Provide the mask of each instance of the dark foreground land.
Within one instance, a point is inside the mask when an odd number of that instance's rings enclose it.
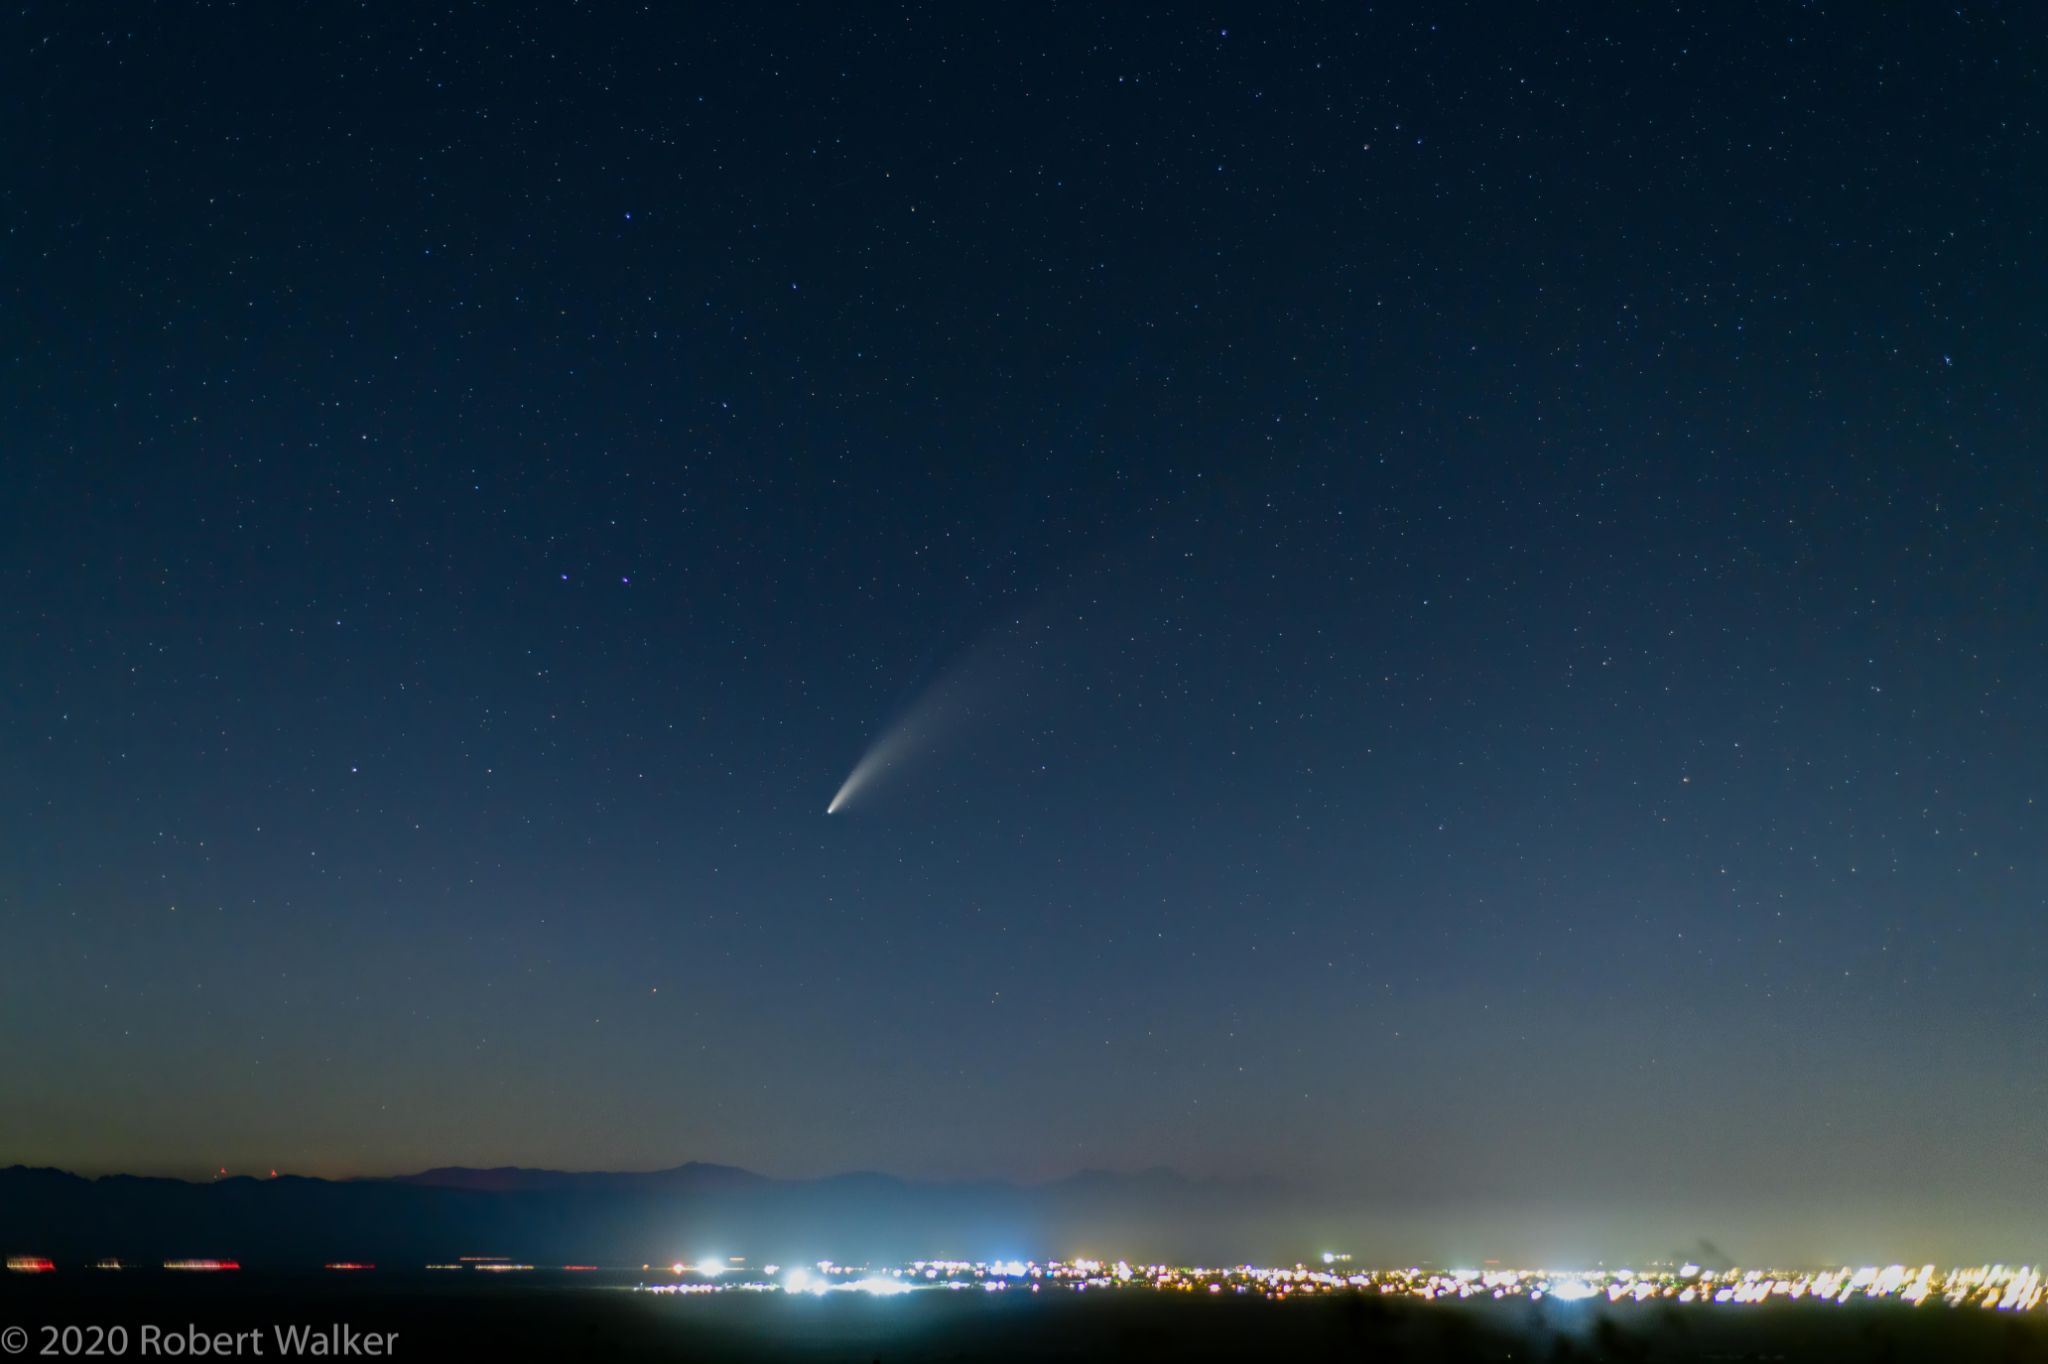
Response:
[[[118,1354],[110,1335],[101,1358],[170,1358],[161,1340],[202,1333],[259,1331],[260,1355],[245,1345],[232,1358],[282,1359],[274,1327],[345,1324],[358,1332],[397,1333],[387,1357],[405,1361],[511,1360],[900,1361],[995,1360],[1203,1360],[2048,1361],[2048,1320],[1987,1312],[1817,1304],[1691,1310],[1636,1304],[1422,1303],[1353,1296],[1311,1300],[1204,1299],[1151,1293],[921,1293],[885,1299],[741,1294],[658,1296],[627,1291],[626,1283],[519,1276],[514,1282],[385,1275],[309,1278],[70,1272],[0,1281],[0,1345],[12,1345],[7,1328],[27,1330],[25,1359],[79,1356],[45,1352],[48,1326],[126,1327]],[[144,1326],[161,1331],[157,1348],[144,1353]]]

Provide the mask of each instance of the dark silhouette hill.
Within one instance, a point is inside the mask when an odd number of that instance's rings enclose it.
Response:
[[[230,1258],[248,1265],[291,1269],[347,1259],[399,1266],[446,1262],[465,1255],[499,1255],[534,1264],[642,1264],[735,1255],[765,1261],[1042,1258],[1087,1253],[1224,1261],[1264,1254],[1297,1258],[1308,1252],[1288,1229],[1298,1204],[1289,1191],[1271,1183],[1191,1180],[1167,1169],[1130,1174],[1090,1171],[1043,1184],[915,1182],[867,1171],[814,1179],[780,1180],[733,1167],[691,1162],[667,1170],[627,1173],[448,1167],[387,1179],[227,1178],[202,1183],[125,1175],[88,1178],[57,1170],[15,1166],[0,1171],[0,1253],[82,1263],[109,1257],[148,1264],[175,1258]]]

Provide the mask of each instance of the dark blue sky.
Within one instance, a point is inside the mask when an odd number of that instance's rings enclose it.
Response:
[[[1745,1249],[1804,1236],[1985,1253],[2038,1251],[2048,1070],[2044,407],[2043,17],[2026,5],[1950,7],[797,8],[324,6],[26,11],[5,22],[0,134],[0,584],[0,1158],[94,1170],[385,1172],[453,1162],[632,1168],[711,1158],[767,1170],[1038,1177],[1093,1164],[1280,1175],[1397,1215],[1518,1233],[1576,1218],[1633,1253],[1707,1227]],[[844,814],[822,812],[871,739],[945,709],[954,721]]]

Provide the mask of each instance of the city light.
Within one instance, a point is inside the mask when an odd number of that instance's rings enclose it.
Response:
[[[2037,1267],[1994,1263],[1939,1271],[1933,1264],[1793,1269],[1784,1267],[1712,1270],[1696,1265],[1561,1271],[1544,1268],[1353,1269],[1335,1254],[1309,1265],[1208,1267],[1087,1260],[920,1261],[894,1266],[842,1265],[827,1261],[759,1275],[728,1266],[721,1282],[640,1285],[654,1293],[777,1292],[796,1296],[848,1292],[878,1296],[969,1290],[987,1292],[1056,1290],[1233,1295],[1284,1301],[1344,1294],[1436,1300],[1512,1300],[1576,1304],[1604,1298],[1608,1304],[1664,1303],[1689,1307],[1738,1307],[1772,1302],[1932,1304],[2014,1312],[2040,1311],[2048,1285]]]
[[[2041,1267],[1994,1262],[1942,1269],[1931,1263],[1798,1268],[1779,1266],[1709,1269],[1693,1263],[1626,1268],[1355,1268],[1343,1256],[1318,1254],[1313,1264],[1194,1266],[1095,1259],[918,1260],[902,1264],[843,1264],[821,1259],[808,1265],[748,1267],[739,1257],[707,1257],[693,1264],[676,1260],[662,1282],[632,1284],[639,1292],[684,1295],[743,1291],[803,1297],[841,1293],[893,1297],[918,1292],[1032,1293],[1051,1291],[1228,1295],[1284,1301],[1339,1295],[1397,1297],[1428,1301],[1522,1300],[1531,1303],[1630,1305],[1655,1302],[1684,1310],[1798,1303],[1826,1307],[1879,1302],[1905,1309],[1961,1308],[2012,1313],[2041,1312],[2048,1295]],[[533,1273],[535,1265],[495,1257],[465,1257],[461,1262],[430,1264],[425,1269]],[[162,1261],[164,1271],[205,1273],[238,1270],[242,1263],[232,1259],[199,1258]],[[44,1256],[12,1255],[4,1261],[17,1275],[58,1273],[61,1266]],[[377,1267],[369,1262],[333,1261],[324,1266],[331,1272],[368,1272]],[[551,1272],[585,1274],[608,1272],[600,1265],[553,1266]],[[105,1258],[87,1267],[120,1268],[120,1261]]]
[[[847,1286],[853,1290],[876,1296],[891,1296],[914,1291],[913,1285],[900,1279],[876,1275],[860,1279]]]

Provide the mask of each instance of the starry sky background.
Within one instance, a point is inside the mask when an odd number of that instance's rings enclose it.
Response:
[[[388,1173],[448,1162],[637,1169],[708,1158],[766,1171],[1043,1178],[1089,1165],[1281,1176],[1389,1219],[1519,1234],[1566,1219],[1632,1251],[1707,1227],[1734,1251],[1866,1240],[1905,1253],[2039,1251],[2048,1164],[2048,904],[2043,72],[2048,20],[2028,5],[1949,6],[741,7],[436,5],[26,8],[0,22],[0,923],[0,1158],[89,1170]],[[972,712],[852,810],[823,809],[869,741],[942,693]]]

